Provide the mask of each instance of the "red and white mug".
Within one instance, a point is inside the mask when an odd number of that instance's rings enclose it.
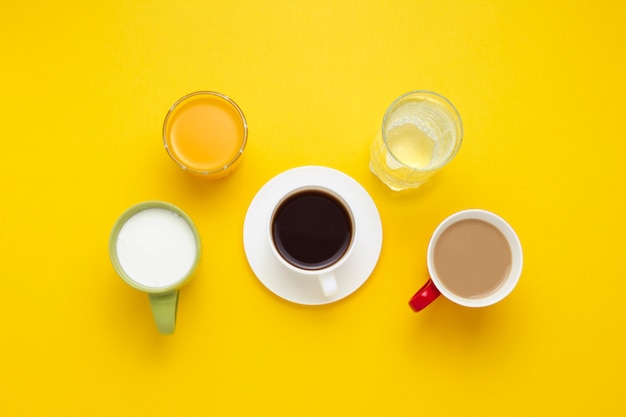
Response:
[[[409,301],[410,307],[417,312],[426,307],[441,295],[459,305],[470,307],[483,307],[497,303],[511,293],[517,284],[521,275],[523,260],[521,243],[513,228],[501,217],[491,212],[478,209],[471,209],[454,213],[438,225],[429,242],[427,253],[427,262],[430,278]],[[500,278],[491,289],[485,290],[489,283],[480,283],[484,276],[500,273]],[[477,287],[478,292],[472,293],[472,285]]]

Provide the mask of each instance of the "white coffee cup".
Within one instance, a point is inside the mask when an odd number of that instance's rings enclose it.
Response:
[[[281,197],[271,212],[267,222],[269,242],[270,247],[277,261],[301,279],[317,279],[324,297],[329,297],[337,292],[337,280],[334,272],[343,265],[353,252],[358,229],[353,210],[345,199],[332,190],[318,186],[306,186],[289,191]]]
[[[471,209],[454,213],[438,225],[429,242],[427,254],[427,262],[430,278],[418,292],[413,296],[409,302],[410,307],[416,312],[421,310],[427,306],[441,294],[457,304],[468,307],[484,307],[497,303],[510,294],[517,284],[521,274],[523,262],[523,255],[520,241],[514,230],[503,218],[489,211],[477,209]],[[483,222],[499,231],[505,242],[502,246],[507,246],[510,251],[510,263],[497,287],[483,294],[470,296],[458,293],[459,291],[452,288],[450,279],[442,275],[442,271],[438,270],[436,258],[438,250],[443,250],[438,244],[442,236],[453,226],[457,225],[466,220],[470,220]],[[472,235],[463,243],[459,235],[455,244],[455,249],[459,254],[472,249],[481,243]],[[455,263],[454,255],[448,256],[448,263]],[[480,273],[480,264],[475,267]],[[468,270],[468,280],[472,279]],[[458,261],[458,265],[462,265],[462,261]],[[449,233],[448,236],[454,236]]]

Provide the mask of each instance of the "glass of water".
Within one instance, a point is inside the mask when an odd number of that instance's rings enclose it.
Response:
[[[452,160],[458,151],[462,142],[463,130],[459,113],[449,100],[439,94],[428,91],[412,91],[399,97],[390,105],[385,114],[382,125],[371,147],[370,169],[379,179],[393,190],[398,191],[418,187],[424,183],[436,172]]]

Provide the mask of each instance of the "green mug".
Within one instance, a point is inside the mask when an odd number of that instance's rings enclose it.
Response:
[[[159,201],[147,201],[131,207],[120,216],[113,227],[109,241],[109,253],[114,269],[123,280],[131,286],[148,294],[153,315],[159,332],[168,335],[173,334],[175,329],[179,289],[192,277],[200,258],[201,244],[198,230],[188,215],[174,205]]]

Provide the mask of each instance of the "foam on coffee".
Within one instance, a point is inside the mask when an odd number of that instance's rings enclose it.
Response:
[[[482,298],[495,292],[506,280],[510,272],[512,264],[512,253],[506,237],[496,227],[485,221],[476,219],[465,219],[453,224],[443,231],[436,241],[433,256],[433,261],[436,273],[442,284],[451,292],[461,297],[468,298]]]
[[[117,237],[116,251],[120,266],[129,277],[141,285],[151,288],[165,288],[175,284],[187,276],[195,265],[197,248],[195,236],[189,224],[179,214],[164,208],[149,208],[135,214],[127,220],[121,228]]]

